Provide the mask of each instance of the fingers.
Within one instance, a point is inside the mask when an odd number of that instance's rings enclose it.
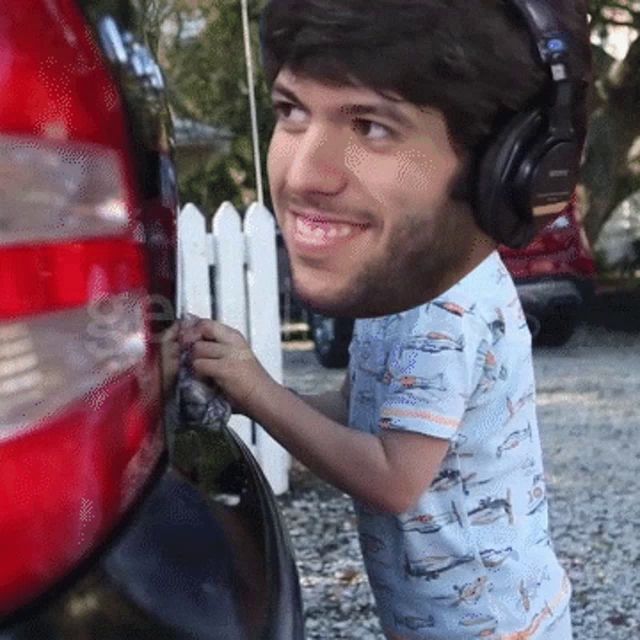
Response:
[[[222,359],[236,361],[246,361],[254,358],[254,354],[248,346],[238,347],[232,345],[215,342],[207,340],[201,340],[194,343],[192,347],[192,358],[194,362],[197,358],[206,359],[211,359],[218,360]]]
[[[179,327],[177,323],[175,323],[161,334],[160,341],[161,350],[163,359],[168,360],[178,359],[180,352],[180,345],[178,341],[178,335]]]
[[[180,339],[181,343],[186,344],[192,343],[204,338],[210,340],[222,343],[233,343],[244,342],[244,338],[240,332],[222,323],[209,319],[200,319],[193,324],[184,322],[181,326],[180,331]]]
[[[178,362],[180,357],[180,346],[176,342],[172,343],[163,343],[161,351],[162,357],[165,362]]]
[[[240,338],[244,339],[238,331],[222,323],[212,320],[203,320],[198,323],[197,327],[201,332],[202,337],[210,340],[214,340],[220,342],[233,342]]]
[[[216,342],[199,340],[192,345],[192,358],[194,361],[199,358],[218,359],[225,357],[230,349],[224,345]]]
[[[169,327],[162,332],[161,337],[161,341],[162,343],[177,341],[179,334],[180,329],[180,325],[178,321],[176,321]]]
[[[194,343],[202,338],[202,326],[200,323],[205,321],[192,322],[191,320],[185,320],[180,324],[179,340],[182,345],[188,345]]]

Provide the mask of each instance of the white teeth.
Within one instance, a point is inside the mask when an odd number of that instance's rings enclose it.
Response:
[[[297,233],[313,244],[320,244],[329,239],[344,238],[355,232],[356,228],[353,225],[336,223],[318,225],[314,224],[312,220],[300,216],[296,216],[295,223],[295,229]]]

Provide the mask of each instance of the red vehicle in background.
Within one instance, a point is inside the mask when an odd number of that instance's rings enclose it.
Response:
[[[583,317],[585,306],[593,295],[595,274],[595,264],[589,244],[577,213],[577,206],[575,200],[556,219],[541,230],[529,246],[518,250],[500,247],[499,251],[515,282],[535,345],[544,346],[559,346],[566,343]],[[308,320],[318,359],[325,367],[344,368],[348,362],[348,348],[353,328],[353,320],[349,318],[330,318],[308,311]]]
[[[558,346],[568,341],[582,317],[583,312],[593,293],[596,269],[591,249],[577,214],[575,199],[564,212],[551,223],[542,229],[530,245],[523,249],[515,250],[500,246],[500,253],[515,282],[535,343],[539,345]]]

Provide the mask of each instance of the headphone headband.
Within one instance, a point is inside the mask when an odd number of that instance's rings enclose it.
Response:
[[[561,33],[554,14],[549,8],[545,2],[538,0],[508,0],[519,12],[529,25],[529,29],[540,51],[541,58],[546,61],[545,56],[548,49],[543,45],[550,40],[552,40]],[[552,45],[550,53],[554,53],[554,46]]]
[[[573,80],[568,58],[569,48],[569,39],[559,26],[554,14],[544,0],[508,0],[526,22],[528,26],[541,62],[550,69],[552,81],[559,82],[569,81]]]
[[[572,136],[574,133],[571,121],[571,107],[573,103],[573,88],[577,78],[573,78],[571,66],[569,62],[569,38],[561,29],[554,14],[545,0],[508,0],[526,22],[528,26],[540,62],[548,69],[552,85],[553,102],[549,108],[550,128],[553,133],[562,136]]]

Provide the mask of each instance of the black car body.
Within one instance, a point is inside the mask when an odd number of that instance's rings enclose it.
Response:
[[[162,74],[146,46],[141,23],[142,2],[135,0],[5,0],[0,8],[0,438],[0,640],[152,639],[287,640],[303,638],[300,592],[293,555],[272,492],[251,453],[233,432],[180,429],[181,416],[171,384],[163,384],[162,337],[175,322],[177,196],[172,133]],[[178,432],[170,457],[167,446],[167,431]]]

